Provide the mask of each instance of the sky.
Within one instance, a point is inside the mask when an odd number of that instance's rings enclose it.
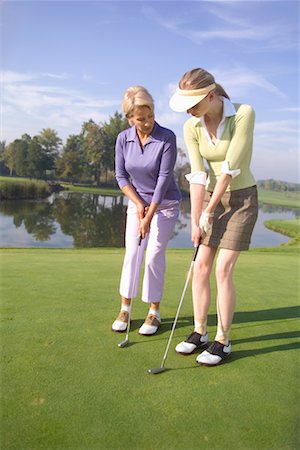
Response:
[[[186,152],[182,130],[183,124],[188,117],[187,113],[174,113],[169,106],[169,100],[183,73],[197,67],[204,68],[213,74],[217,82],[222,84],[234,102],[251,104],[255,108],[256,118],[252,172],[257,179],[275,179],[299,183],[299,2],[287,0],[217,1],[73,1],[20,1],[1,0],[1,139],[8,144],[26,133],[33,136],[48,128],[53,128],[64,143],[69,135],[80,133],[83,122],[93,119],[97,123],[106,122],[117,111],[121,112],[122,93],[130,86],[144,85],[154,97],[156,119],[159,124],[173,130],[177,136],[177,144]]]

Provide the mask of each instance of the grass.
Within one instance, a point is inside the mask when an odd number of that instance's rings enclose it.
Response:
[[[194,354],[185,357],[175,354],[174,347],[192,330],[192,312],[190,287],[187,292],[166,364],[169,370],[159,375],[148,375],[146,369],[160,366],[192,256],[192,250],[168,250],[165,294],[162,309],[163,324],[158,334],[149,338],[138,335],[138,329],[146,315],[147,307],[137,299],[134,304],[133,320],[129,346],[121,349],[116,346],[125,336],[111,332],[110,328],[119,307],[118,283],[124,253],[123,249],[5,249],[1,250],[2,354],[2,448],[6,450],[165,450],[169,449],[250,450],[278,450],[299,448],[299,361],[297,357],[299,346],[299,250],[293,246],[270,249],[266,252],[253,250],[241,254],[235,277],[238,294],[237,310],[232,331],[233,351],[231,362],[216,368],[196,367]],[[215,310],[212,304],[208,325],[211,340],[215,332]]]
[[[267,221],[264,222],[264,224],[267,228],[293,238],[292,240],[287,243],[287,245],[296,244],[300,245],[300,219],[299,217],[295,219],[285,219],[287,220],[279,219],[274,219]]]
[[[260,202],[267,204],[283,206],[295,208],[300,208],[300,192],[290,192],[292,191],[283,192],[273,191],[260,188],[258,190],[258,198]]]
[[[73,185],[69,183],[61,183],[61,185],[71,192],[92,193],[102,195],[107,195],[112,196],[119,195],[123,195],[122,191],[120,189],[116,188],[98,187],[94,186],[82,185]]]

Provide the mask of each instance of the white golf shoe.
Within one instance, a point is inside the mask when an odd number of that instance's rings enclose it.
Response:
[[[201,335],[195,331],[194,332],[190,334],[186,340],[187,341],[183,341],[176,346],[175,351],[178,353],[185,355],[190,354],[195,350],[201,348],[206,345],[207,345],[208,341],[208,333],[204,334],[206,335]]]
[[[113,322],[112,327],[112,331],[121,332],[122,332],[126,331],[128,322],[129,314],[127,311],[121,310],[116,320]]]
[[[145,320],[145,321],[139,330],[139,334],[147,336],[152,335],[156,333],[161,324],[161,321],[153,314],[148,314],[148,315]]]
[[[232,347],[230,342],[227,346],[215,340],[208,348],[208,349],[203,352],[196,358],[196,362],[201,365],[210,366],[214,366],[218,365],[222,363],[230,356]]]

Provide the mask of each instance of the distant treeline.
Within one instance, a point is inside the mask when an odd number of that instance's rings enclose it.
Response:
[[[5,141],[0,142],[0,174],[20,177],[44,179],[63,180],[74,182],[80,182],[84,181],[100,185],[100,181],[108,182],[109,178],[114,179],[113,173],[114,167],[114,150],[116,138],[121,131],[128,127],[128,120],[117,112],[107,122],[97,124],[91,120],[83,123],[80,133],[76,135],[69,135],[64,146],[56,131],[50,128],[43,129],[39,134],[33,137],[25,133],[21,137],[6,145]]]
[[[277,180],[272,179],[268,179],[266,180],[259,180],[257,183],[258,187],[262,188],[266,190],[278,191],[279,192],[284,192],[288,191],[291,192],[296,191],[294,192],[300,191],[300,184],[298,183],[294,183]]]

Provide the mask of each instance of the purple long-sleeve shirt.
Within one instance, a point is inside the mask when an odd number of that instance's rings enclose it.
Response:
[[[120,188],[130,184],[134,187],[138,194],[146,204],[155,203],[160,204],[162,200],[181,200],[181,194],[175,181],[173,172],[177,155],[176,136],[171,130],[161,127],[156,121],[154,127],[143,149],[141,148],[135,126],[125,130],[118,135],[116,143],[116,160],[115,168],[117,181]]]

